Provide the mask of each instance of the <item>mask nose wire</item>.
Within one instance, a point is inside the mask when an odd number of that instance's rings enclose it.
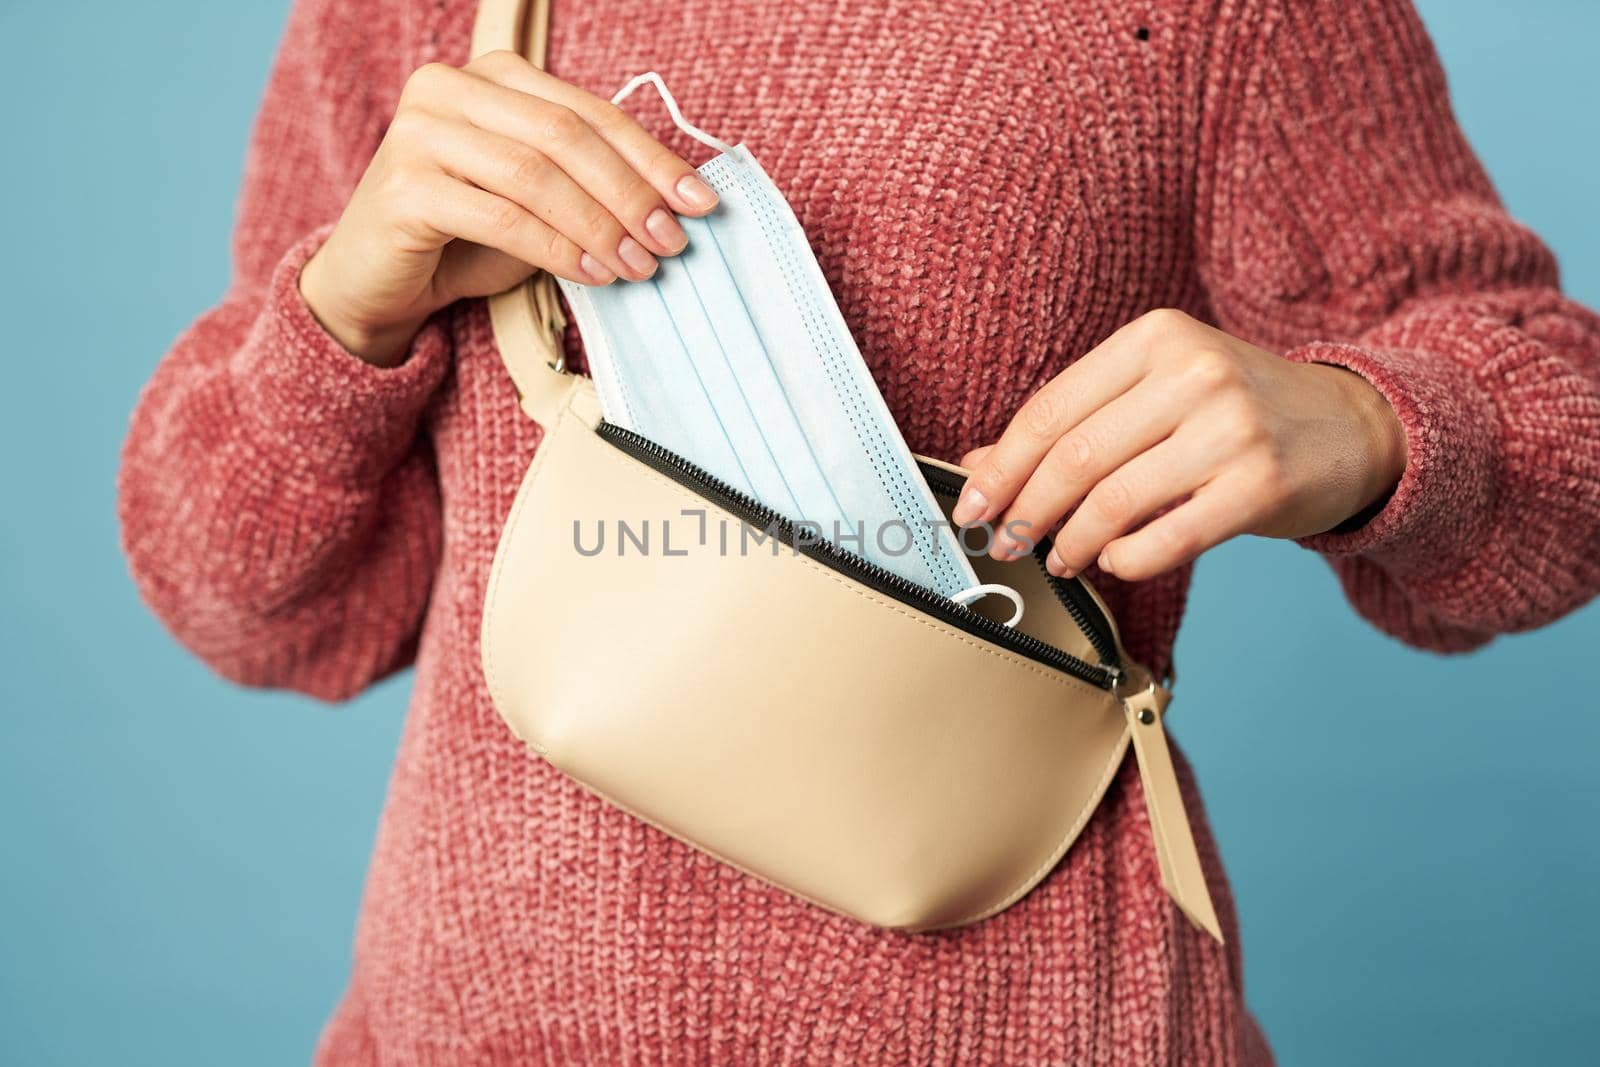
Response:
[[[625,84],[612,98],[612,104],[619,104],[636,90],[646,84],[654,86],[667,108],[672,120],[678,128],[701,143],[719,152],[732,155],[733,146],[708,134],[688,121],[684,116],[676,100],[658,73],[651,71],[637,75]]]

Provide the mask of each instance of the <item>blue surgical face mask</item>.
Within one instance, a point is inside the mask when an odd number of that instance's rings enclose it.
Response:
[[[645,82],[656,85],[679,127],[721,153],[698,170],[720,197],[719,208],[703,219],[680,219],[689,239],[684,253],[663,259],[651,280],[590,287],[564,281],[561,285],[581,331],[605,418],[655,441],[790,519],[806,522],[842,547],[931,590],[966,601],[980,582],[927,487],[863,360],[791,208],[747,149],[717,140],[687,123],[657,75],[635,77],[615,98],[618,102]]]

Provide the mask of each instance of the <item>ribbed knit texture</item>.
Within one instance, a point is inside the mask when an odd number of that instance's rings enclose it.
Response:
[[[484,585],[500,524],[538,440],[499,364],[482,300],[436,315],[397,370],[368,367],[334,345],[300,303],[295,281],[369,159],[407,73],[422,62],[466,60],[471,0],[300,0],[253,138],[235,243],[237,272],[226,300],[187,331],[157,369],[132,421],[120,487],[125,543],[142,594],[181,641],[227,678],[340,700],[416,659],[415,693],[375,849],[348,993],[322,1038],[320,1064],[1226,1064],[1270,1058],[1243,1004],[1235,911],[1187,767],[1180,768],[1230,946],[1221,949],[1184,922],[1161,889],[1137,776],[1129,765],[1064,863],[1020,905],[974,928],[923,937],[880,932],[796,902],[606,807],[524,750],[494,714],[480,673],[477,638]],[[661,71],[696,123],[749,145],[791,200],[912,448],[948,459],[996,437],[1023,398],[1122,323],[1153,307],[1174,306],[1296,359],[1339,362],[1375,381],[1404,421],[1411,462],[1393,497],[1363,526],[1303,540],[1329,557],[1357,611],[1417,646],[1454,651],[1546,622],[1593,596],[1600,578],[1600,323],[1561,297],[1549,252],[1506,216],[1452,119],[1439,66],[1413,12],[1397,0],[1185,2],[555,0],[551,70],[600,93],[647,68]],[[1119,617],[1132,653],[1159,669],[1168,663],[1190,576],[1187,568],[1135,586],[1091,573]],[[696,163],[706,155],[646,102],[644,121]]]

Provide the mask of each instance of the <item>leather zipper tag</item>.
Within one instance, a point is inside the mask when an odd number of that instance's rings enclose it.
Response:
[[[1122,698],[1144,790],[1163,884],[1171,897],[1190,920],[1222,944],[1224,940],[1203,873],[1179,786],[1162,720],[1171,695],[1151,680],[1141,691]]]

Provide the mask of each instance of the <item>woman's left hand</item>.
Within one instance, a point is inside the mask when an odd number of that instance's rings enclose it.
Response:
[[[1241,533],[1290,538],[1327,531],[1390,492],[1406,466],[1406,441],[1401,425],[1383,396],[1360,375],[1335,365],[1291,362],[1170,309],[1142,315],[1063,371],[1023,405],[998,441],[963,457],[970,476],[953,516],[958,524],[992,523],[997,533],[992,555],[1004,559],[1024,554],[1065,516],[1046,565],[1056,576],[1075,575],[1097,559],[1101,569],[1127,580],[1144,580],[1192,560],[1205,550]]]

